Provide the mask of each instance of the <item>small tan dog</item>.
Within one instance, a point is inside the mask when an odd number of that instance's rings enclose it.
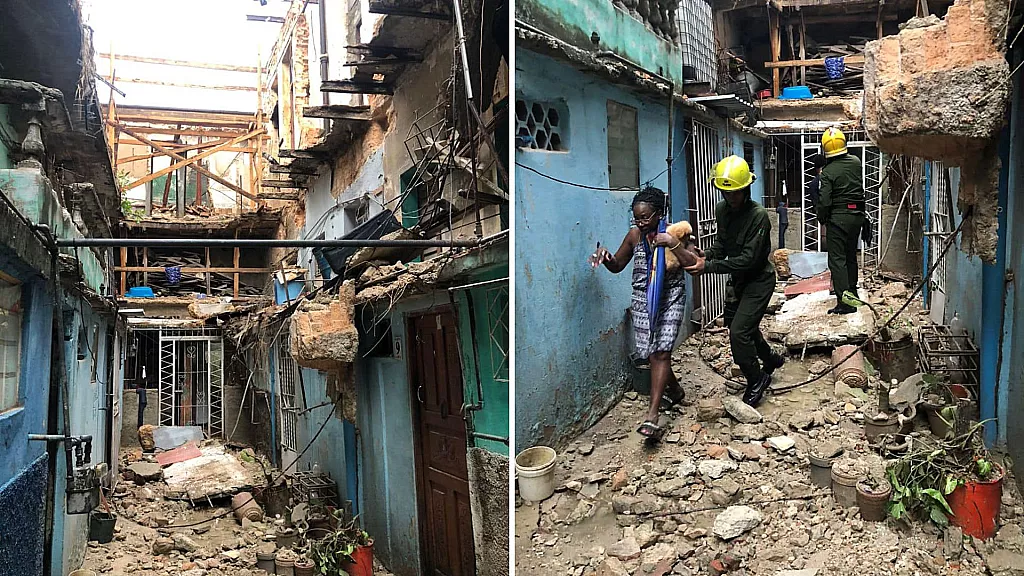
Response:
[[[690,223],[684,220],[667,226],[666,232],[684,244],[684,248],[688,249],[694,244],[692,234],[693,231]],[[673,271],[680,268],[681,264],[675,254],[670,250],[666,250],[665,254],[666,266],[666,271]]]

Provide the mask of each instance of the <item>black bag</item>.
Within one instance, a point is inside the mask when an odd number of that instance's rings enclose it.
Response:
[[[391,210],[385,210],[380,213],[342,237],[344,239],[375,240],[402,228]],[[313,252],[318,258],[322,256],[330,266],[333,272],[339,276],[343,276],[347,259],[359,251],[359,247],[330,247],[328,248],[314,248]]]
[[[871,247],[874,238],[871,219],[865,215],[865,216],[861,231],[861,238],[864,243],[866,247]]]

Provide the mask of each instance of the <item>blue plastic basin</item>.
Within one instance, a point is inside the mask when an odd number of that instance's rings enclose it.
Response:
[[[154,298],[154,293],[151,287],[144,286],[139,287],[132,287],[126,292],[125,296],[129,298]]]
[[[791,87],[784,87],[781,95],[780,95],[779,99],[813,99],[813,96],[808,86],[795,86]]]

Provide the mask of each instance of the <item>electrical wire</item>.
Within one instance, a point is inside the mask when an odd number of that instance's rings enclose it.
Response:
[[[273,486],[279,480],[293,467],[297,464],[303,455],[311,448],[335,413],[339,402],[335,402],[331,411],[312,438],[289,466],[280,471],[278,475],[269,482],[268,488]],[[181,525],[168,525],[166,529],[175,529],[188,528],[205,524],[226,517],[255,499],[255,496],[250,495],[249,499],[236,506],[232,504],[227,511],[213,516],[204,520],[192,523]]]
[[[973,211],[973,207],[969,207],[955,230],[947,237],[943,248],[918,286],[907,299],[900,308],[896,310],[882,326],[878,328],[864,341],[839,362],[834,362],[829,369],[807,380],[797,383],[770,389],[768,390],[774,394],[784,393],[818,381],[833,372],[856,354],[860,352],[882,332],[890,328],[891,324],[903,313],[922,291],[940,263],[953,245]],[[746,383],[720,374],[701,356],[700,351],[704,344],[703,340],[697,351],[697,356],[717,374],[726,380],[727,386],[735,390],[736,386],[729,386],[730,383],[746,387]]]

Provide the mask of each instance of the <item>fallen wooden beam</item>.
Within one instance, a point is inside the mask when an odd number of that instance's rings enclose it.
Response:
[[[296,167],[289,165],[272,165],[270,167],[270,172],[277,174],[291,174],[309,176],[317,176],[319,172],[314,168],[306,168]]]
[[[307,185],[291,180],[262,180],[261,184],[265,187],[272,188],[286,188],[303,189],[307,188]],[[266,194],[261,194],[261,197],[266,198]]]
[[[176,154],[174,156],[181,159],[167,167],[143,177],[123,187],[123,191],[129,190],[144,184],[186,166],[193,166],[200,168],[196,163],[205,158],[220,151],[227,146],[234,145],[258,135],[263,130],[259,130],[236,137],[224,145],[216,146],[206,150],[190,158],[185,158]],[[170,150],[166,151],[170,156]]]
[[[765,62],[765,68],[785,68],[795,66],[822,66],[826,63],[823,57],[818,59],[794,60],[771,62]],[[844,56],[844,64],[864,64],[864,55]]]
[[[278,155],[282,158],[307,159],[320,160],[328,160],[330,157],[329,153],[323,152],[300,150],[284,149],[280,149]]]
[[[274,270],[270,268],[253,268],[231,267],[182,267],[181,272],[190,274],[211,272],[209,273],[239,273],[243,274],[248,273],[269,273]],[[135,272],[152,273],[164,272],[167,267],[151,266],[115,266],[115,272]]]
[[[273,200],[296,201],[299,199],[299,192],[264,192],[260,194],[260,198],[268,200]]]
[[[358,106],[331,105],[327,106],[308,106],[302,109],[302,116],[309,118],[320,118],[350,120],[363,121],[368,121],[372,119],[368,106]]]
[[[217,141],[191,145],[179,148],[172,148],[176,152],[183,152],[213,147],[228,142],[228,139],[218,139]],[[163,155],[163,152],[152,152],[152,153],[130,156],[117,159],[116,163],[119,165],[136,161],[143,160]],[[139,145],[145,145],[140,142]]]
[[[322,92],[348,93],[357,94],[380,94],[389,95],[393,94],[393,88],[388,84],[384,82],[359,82],[348,80],[329,80],[322,82],[320,88]]]
[[[178,60],[150,57],[123,55],[115,55],[115,61],[123,61],[155,64],[182,67],[229,71],[251,73],[257,73],[257,67],[232,65],[226,64],[199,62]],[[107,53],[98,53],[97,56],[104,59],[110,59],[111,55]]]

